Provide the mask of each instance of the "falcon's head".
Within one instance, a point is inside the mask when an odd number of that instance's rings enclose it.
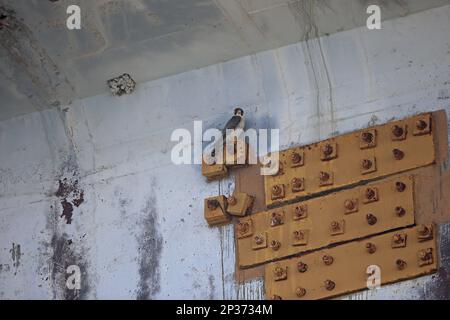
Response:
[[[242,117],[244,115],[244,111],[240,108],[235,108],[234,111],[234,115],[237,115]]]

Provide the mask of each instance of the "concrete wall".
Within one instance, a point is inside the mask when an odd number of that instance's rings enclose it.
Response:
[[[185,127],[192,130],[193,120],[205,120],[205,127],[220,126],[229,117],[234,105],[242,106],[246,110],[248,127],[263,128],[281,128],[281,145],[304,144],[371,125],[429,110],[445,109],[450,113],[450,5],[384,23],[382,31],[372,31],[362,28],[300,43],[146,83],[140,83],[134,94],[118,98],[105,95],[84,99],[57,110],[42,111],[0,122],[0,298],[127,298],[260,299],[264,297],[262,281],[257,280],[243,285],[234,283],[235,252],[232,227],[209,228],[203,218],[203,199],[208,196],[229,193],[233,188],[233,178],[209,184],[202,178],[199,166],[174,166],[170,159],[172,129]],[[450,298],[450,293],[445,284],[450,267],[449,225],[441,227],[442,267],[439,274],[385,287],[380,290],[355,294],[348,298]],[[65,265],[76,264],[82,268],[82,289],[75,293],[65,289]]]

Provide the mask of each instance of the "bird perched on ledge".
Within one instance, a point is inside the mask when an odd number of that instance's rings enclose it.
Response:
[[[204,153],[213,157],[215,157],[215,153],[218,147],[223,147],[224,143],[231,148],[234,148],[234,142],[238,137],[240,130],[244,130],[245,125],[244,110],[238,107],[234,109],[234,114],[227,122],[222,130],[222,136],[223,140],[221,145],[219,146],[219,143],[214,143],[213,148],[209,153],[207,148]],[[227,130],[239,130],[237,131],[233,131],[231,135],[227,137]]]

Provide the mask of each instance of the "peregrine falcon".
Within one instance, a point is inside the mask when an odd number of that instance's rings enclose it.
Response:
[[[222,130],[222,136],[223,138],[222,145],[226,143],[228,145],[227,141],[228,142],[234,141],[239,136],[236,136],[240,133],[235,131],[229,136],[227,136],[227,130],[240,130],[238,129],[244,130],[245,125],[244,112],[241,108],[235,108],[234,110],[234,114],[228,121]],[[213,149],[210,155],[215,158],[216,145],[215,143]],[[233,147],[234,147],[234,143],[230,143]]]

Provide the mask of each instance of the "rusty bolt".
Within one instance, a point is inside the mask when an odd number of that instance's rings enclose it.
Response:
[[[333,152],[333,146],[330,144],[326,144],[323,148],[323,154],[326,156],[330,156]]]
[[[299,153],[295,152],[291,154],[291,159],[292,163],[297,164],[301,162],[302,158],[302,157]]]
[[[285,270],[281,267],[276,267],[273,271],[275,276],[277,277],[281,277],[284,276],[285,272]]]
[[[332,231],[339,231],[341,229],[341,225],[338,221],[334,221],[331,223],[331,227]]]
[[[264,244],[263,243],[264,241],[264,237],[261,235],[256,235],[254,238],[255,243],[258,245]]]
[[[320,180],[323,182],[328,181],[330,178],[330,174],[326,172],[321,171],[320,174]]]
[[[366,244],[366,248],[368,253],[371,254],[375,253],[377,248],[376,248],[375,244],[369,242],[369,243]]]
[[[276,240],[272,240],[270,244],[270,247],[275,251],[276,251],[281,247],[281,243],[280,242]]]
[[[365,193],[367,200],[373,200],[376,196],[376,192],[375,190],[371,188],[367,188]]]
[[[396,208],[395,206],[395,212],[398,217],[401,217],[405,215],[406,214],[406,210],[402,207],[401,206],[397,206]]]
[[[250,226],[248,222],[239,222],[237,226],[238,231],[240,234],[244,234],[248,232],[250,228]]]
[[[430,248],[427,249],[419,251],[419,253],[418,255],[420,260],[424,261],[431,260],[432,258],[432,249]]]
[[[331,280],[325,280],[325,286],[326,290],[330,291],[334,289],[335,287],[335,283]]]
[[[369,225],[375,225],[377,223],[377,219],[375,215],[369,213],[369,214],[366,215],[366,218]]]
[[[298,262],[297,267],[297,268],[300,273],[304,273],[308,270],[308,266],[307,264],[302,262]]]
[[[304,231],[298,230],[300,231],[294,231],[293,234],[295,239],[298,240],[304,240],[305,236]]]
[[[403,159],[405,154],[404,153],[404,152],[398,149],[393,149],[393,155],[396,160],[401,160]]]
[[[392,128],[392,132],[395,137],[401,137],[404,133],[404,132],[403,128],[397,125],[394,125]]]
[[[301,188],[303,183],[302,180],[303,179],[297,178],[293,178],[291,181],[292,184],[294,188]]]
[[[399,244],[401,244],[405,242],[405,237],[401,234],[395,234],[393,237],[393,239],[394,243]]]
[[[328,255],[324,255],[322,258],[323,261],[325,265],[330,265],[334,262],[334,258],[332,256]]]
[[[272,187],[272,194],[276,196],[279,196],[282,192],[282,188],[278,185],[276,185]]]
[[[278,295],[273,295],[271,298],[271,300],[282,300],[282,297]]]
[[[406,189],[406,185],[402,182],[398,181],[397,183],[396,181],[395,187],[396,185],[396,189],[398,192],[402,192]]]
[[[416,126],[418,130],[422,130],[421,131],[426,129],[427,127],[427,122],[423,120],[419,120],[416,122]]]
[[[418,228],[418,233],[422,236],[427,236],[429,235],[431,231],[428,227],[424,225],[420,225]]]
[[[363,132],[361,137],[364,142],[368,143],[372,143],[373,141],[373,134],[369,132]]]
[[[232,196],[230,196],[227,200],[228,204],[233,205],[231,206],[236,205],[237,201],[236,197]]]
[[[299,287],[297,288],[296,289],[296,293],[297,297],[302,297],[306,295],[306,289],[302,288],[303,287]]]
[[[399,270],[401,270],[405,269],[407,264],[404,260],[400,259],[397,259],[396,261],[396,265]]]
[[[362,162],[362,167],[366,170],[370,169],[371,168],[373,164],[371,160],[367,159],[364,159]]]
[[[218,200],[215,199],[211,199],[207,201],[207,206],[209,210],[214,210],[218,208],[220,204]]]
[[[295,216],[299,218],[304,216],[306,212],[306,210],[307,210],[305,206],[301,205],[300,206],[296,206],[295,209],[294,214],[295,212]]]
[[[276,226],[282,224],[283,221],[282,216],[283,215],[276,213],[278,212],[272,212],[271,219],[271,226]]]
[[[346,201],[345,199],[344,205],[347,210],[354,210],[356,208],[356,204],[354,200],[348,199]]]

